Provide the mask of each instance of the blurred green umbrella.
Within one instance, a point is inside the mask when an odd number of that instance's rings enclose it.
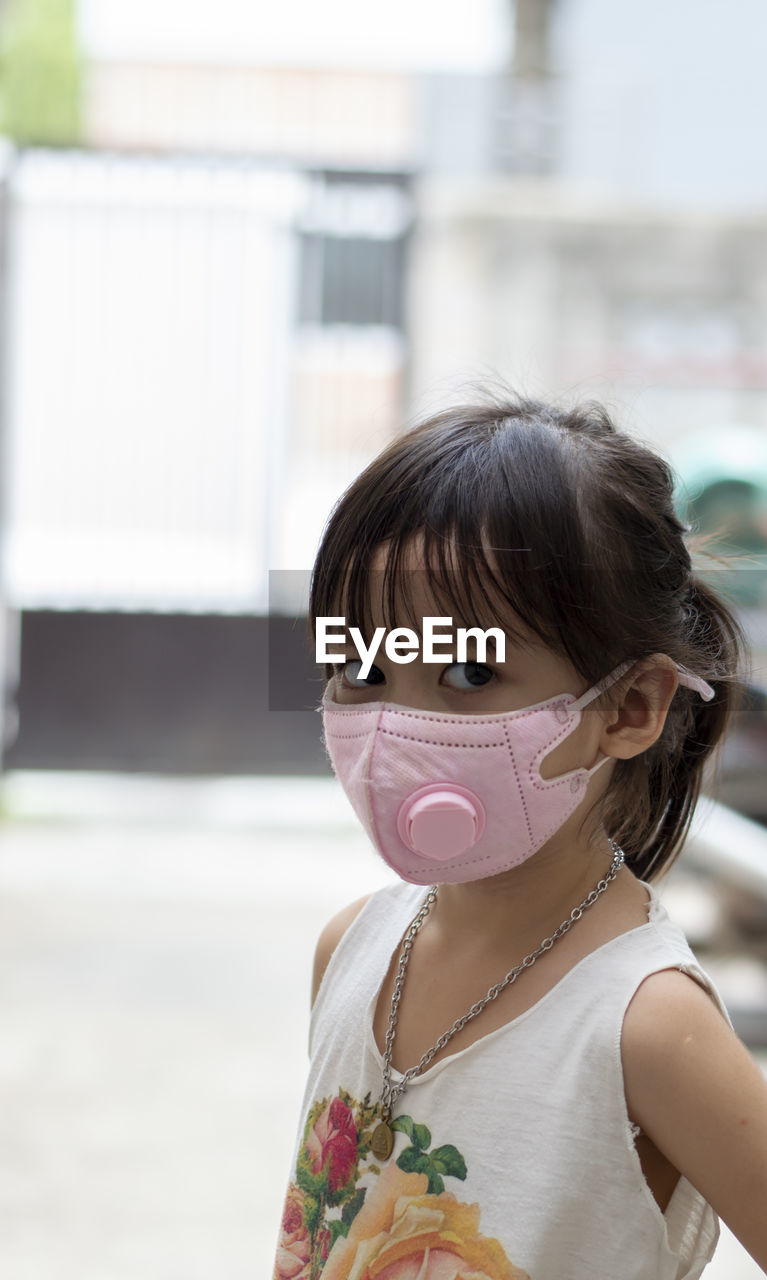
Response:
[[[680,517],[691,525],[693,532],[703,534],[711,551],[732,561],[727,567],[714,563],[710,566],[711,574],[717,573],[716,585],[725,589],[737,603],[748,606],[759,606],[767,603],[767,429],[734,424],[699,431],[671,453],[671,461],[678,477],[676,500]]]

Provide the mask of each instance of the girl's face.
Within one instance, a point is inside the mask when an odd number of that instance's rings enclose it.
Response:
[[[506,634],[505,660],[498,661],[490,639],[484,661],[478,662],[475,643],[469,638],[467,651],[468,661],[460,662],[445,642],[439,644],[446,657],[438,663],[424,662],[420,650],[413,661],[398,664],[387,657],[381,643],[367,677],[361,677],[362,662],[353,644],[346,647],[346,660],[334,663],[333,699],[349,705],[381,700],[421,710],[461,715],[502,713],[528,707],[567,692],[579,697],[589,685],[565,657],[554,651],[520,622],[514,621],[514,633],[508,631],[501,617],[496,623]],[[596,742],[604,725],[603,716],[586,707],[579,728],[548,755],[541,766],[542,777],[550,777],[595,762]],[[411,609],[393,622],[421,633],[424,617],[446,617],[445,605],[435,600],[429,589],[428,573],[415,565],[408,584]],[[371,576],[371,614],[374,627],[386,626],[381,594],[372,584],[382,581],[383,549],[376,555]],[[454,637],[457,627],[479,625],[477,621],[454,616],[451,630]]]

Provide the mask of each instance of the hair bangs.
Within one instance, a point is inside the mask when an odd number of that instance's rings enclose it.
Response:
[[[520,483],[530,470],[510,476],[505,465],[509,447],[498,448],[498,466],[487,467],[487,441],[469,441],[463,431],[461,448],[429,449],[429,467],[423,470],[423,439],[416,435],[398,442],[399,452],[384,471],[377,459],[344,494],[329,521],[314,570],[311,604],[311,616],[344,616],[346,626],[356,626],[368,639],[376,626],[409,626],[420,631],[424,615],[451,618],[454,627],[499,627],[517,642],[524,643],[530,632],[545,643],[568,652],[562,605],[562,588],[547,533],[552,518],[545,512],[545,487]],[[569,546],[578,538],[568,529]]]

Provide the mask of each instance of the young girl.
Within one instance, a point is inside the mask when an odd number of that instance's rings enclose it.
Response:
[[[330,517],[314,568],[311,613],[358,628],[368,647],[378,627],[425,632],[423,618],[442,618],[442,659],[426,662],[403,630],[366,665],[351,643],[329,669],[323,707],[325,741],[336,773],[376,848],[402,880],[343,910],[325,929],[317,947],[311,1029],[311,1066],[274,1273],[277,1280],[677,1280],[699,1276],[716,1246],[719,1213],[761,1266],[767,1265],[767,1085],[730,1025],[718,994],[659,901],[653,884],[679,853],[699,791],[702,771],[728,721],[739,655],[739,626],[710,588],[693,576],[666,463],[617,429],[598,406],[566,411],[538,403],[508,400],[445,411],[394,442],[352,483]],[[458,627],[502,628],[505,654],[474,639],[465,654],[452,647]]]

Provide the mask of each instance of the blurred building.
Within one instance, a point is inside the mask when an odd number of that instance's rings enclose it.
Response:
[[[495,370],[526,389],[577,396],[585,387],[636,410],[643,428],[664,445],[716,423],[764,422],[767,177],[754,161],[758,121],[767,109],[767,88],[759,71],[763,10],[756,0],[700,6],[688,0],[670,10],[661,2],[617,8],[603,0],[527,0],[391,6],[374,39],[352,4],[337,0],[321,16],[294,0],[267,24],[242,24],[242,5],[230,0],[214,19],[196,5],[182,37],[170,14],[159,32],[136,7],[130,20],[117,2],[83,1],[83,26],[92,48],[86,85],[86,135],[94,146],[243,155],[310,168],[355,185],[367,175],[410,175],[415,222],[400,329],[407,337],[409,378],[371,389],[383,431],[467,379]],[[324,350],[334,352],[324,383],[355,363],[353,351],[326,336],[306,340],[309,391],[299,402],[331,405],[333,394],[315,394]],[[340,248],[338,225],[332,241],[348,278],[336,280],[337,297],[351,294],[351,280],[363,267]],[[374,413],[360,401],[353,431],[364,435]],[[239,14],[243,37],[236,51],[225,26]],[[338,404],[354,401],[336,382]]]
[[[9,525],[5,571],[11,602],[23,615],[22,724],[8,763],[235,771],[323,768],[311,714],[263,715],[269,647],[267,570],[307,569],[328,508],[350,478],[403,425],[476,382],[499,375],[529,394],[601,398],[673,457],[704,427],[767,426],[767,174],[753,162],[767,89],[758,67],[758,42],[739,38],[765,21],[756,0],[736,4],[612,6],[605,0],[493,0],[391,5],[377,33],[348,0],[317,7],[288,0],[264,24],[242,0],[220,0],[218,5],[81,0],[84,150],[20,153],[12,168],[9,388]],[[288,605],[272,626],[272,649],[311,670]]]

